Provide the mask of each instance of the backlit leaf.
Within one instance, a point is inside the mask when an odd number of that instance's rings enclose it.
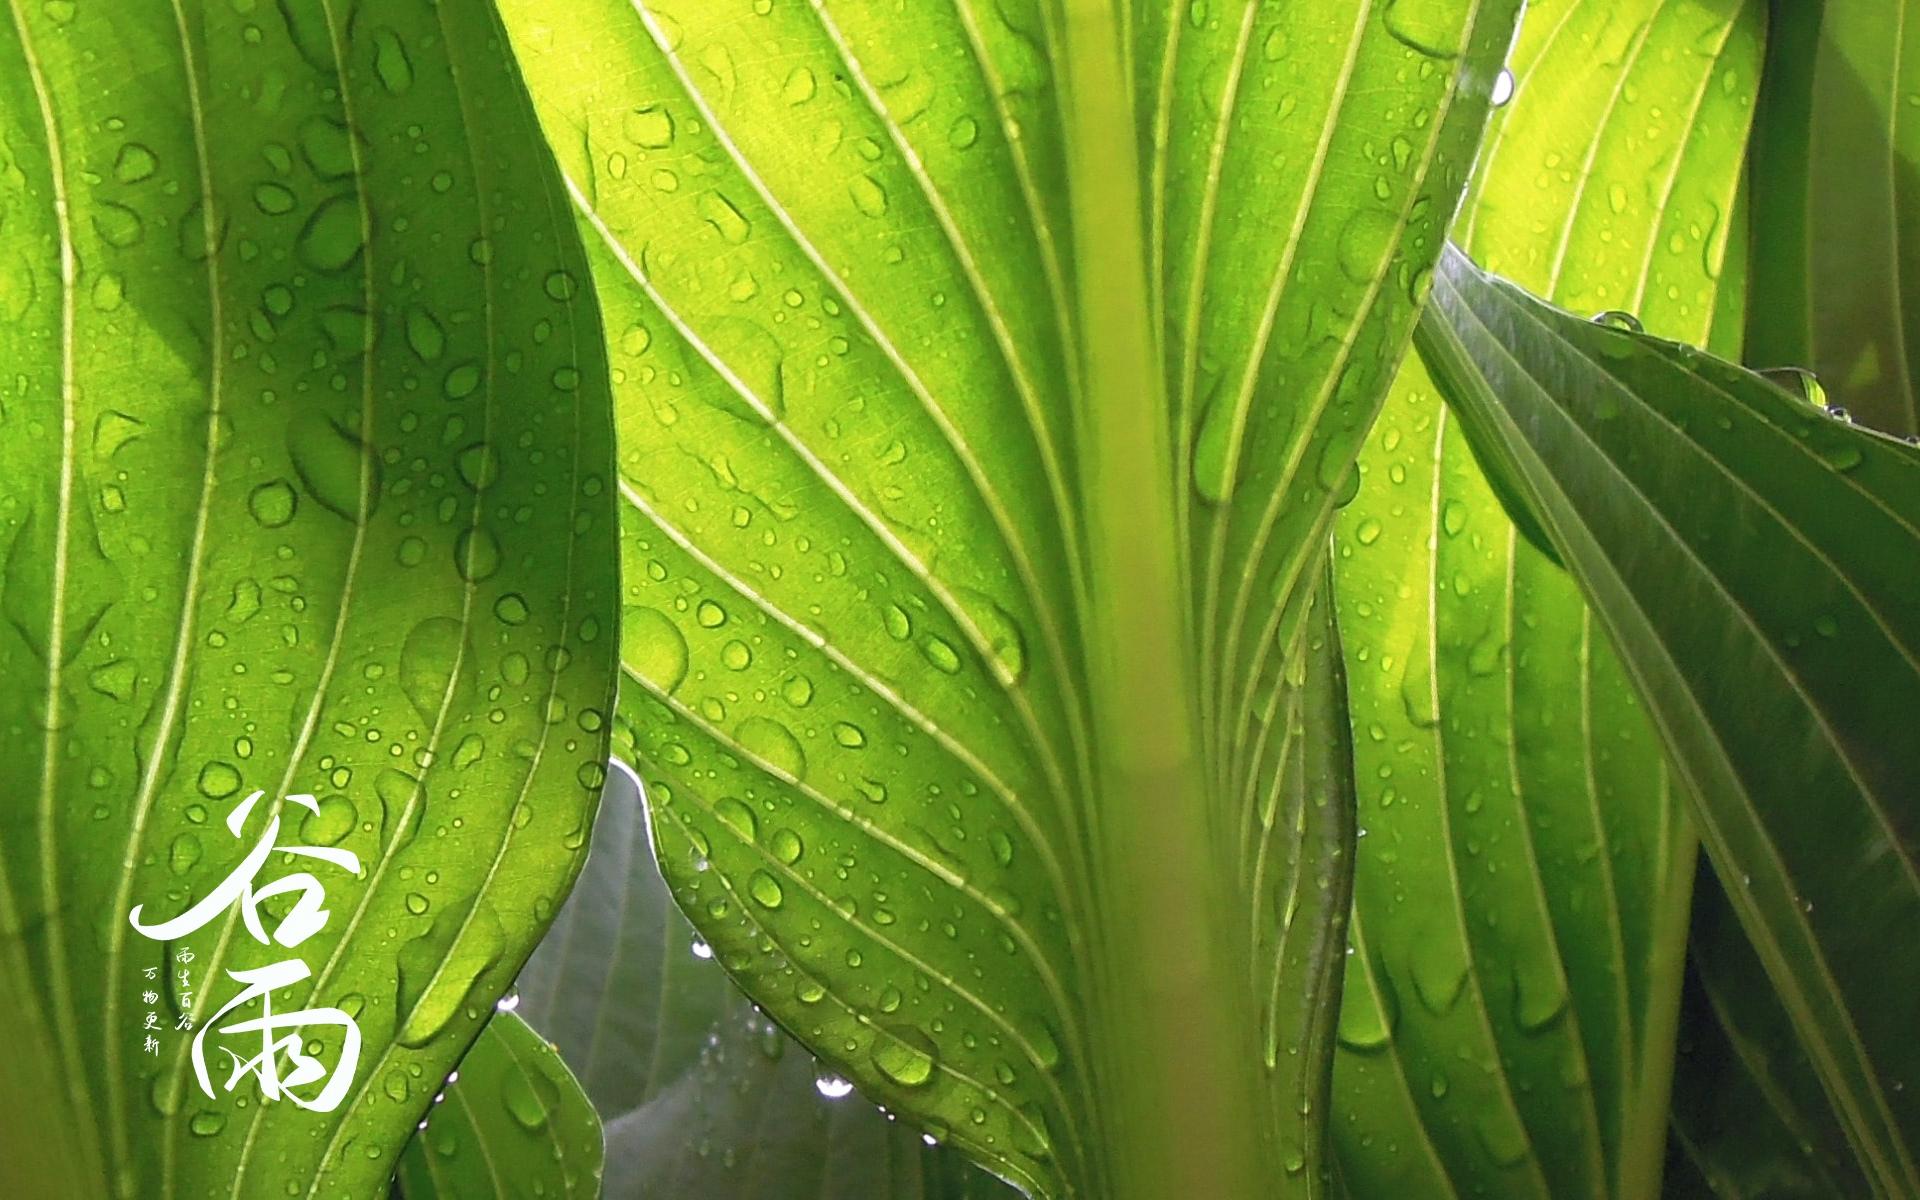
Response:
[[[510,0],[507,21],[589,235],[619,394],[627,595],[623,701],[666,875],[685,911],[755,1001],[876,1099],[1044,1197],[1314,1192],[1321,1172],[1323,1046],[1314,1041],[1339,896],[1337,805],[1283,804],[1284,680],[1331,519],[1456,202],[1517,8],[1510,0],[1125,4],[1053,0],[588,0],[567,6]]]
[[[545,1200],[594,1200],[601,1194],[602,1130],[596,1111],[554,1048],[513,1012],[496,1012],[464,1056],[400,1160],[394,1186],[398,1200],[516,1200],[523,1196]]]
[[[580,860],[603,772],[616,644],[610,414],[602,342],[567,206],[491,10],[476,0],[238,5],[12,3],[0,16],[0,674],[0,1000],[11,1024],[0,1066],[0,1194],[50,1197],[369,1196],[383,1189],[405,1141],[563,898]],[[196,1081],[186,1017],[204,1023],[244,991],[228,974],[287,960],[312,972],[272,997],[277,1014],[333,1007],[364,1039],[343,1102],[327,1113],[272,1099],[222,1049],[259,1056],[261,1034],[206,1038],[211,1095]],[[354,855],[359,868],[273,855],[260,888],[301,867],[326,891],[320,930],[294,947],[258,943],[231,907],[171,944],[142,937],[128,920],[137,905],[150,925],[207,897],[278,817],[279,843]],[[342,1025],[304,1023],[307,1049],[331,1066],[344,1048]],[[264,794],[238,841],[226,819],[255,790]],[[285,893],[265,901],[265,932],[287,932]]]
[[[1644,1197],[1655,1190],[1668,1138],[1664,1118],[1695,844],[1655,732],[1573,580],[1513,526],[1418,359],[1408,360],[1362,457],[1360,495],[1342,514],[1337,577],[1349,655],[1361,808],[1355,932],[1336,1067],[1335,1131],[1345,1183],[1354,1196]],[[1767,13],[1761,0],[1675,5],[1655,0],[1559,0],[1531,4],[1512,59],[1514,99],[1494,117],[1459,231],[1472,251],[1525,286],[1580,312],[1626,309],[1660,333],[1697,340],[1738,332],[1738,242],[1725,272]]]

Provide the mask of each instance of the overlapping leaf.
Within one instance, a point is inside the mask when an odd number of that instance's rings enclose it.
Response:
[[[1787,1015],[1725,899],[1703,865],[1689,940],[1689,963],[1676,1063],[1671,1125],[1674,1134],[1665,1193],[1676,1197],[1714,1197],[1718,1200],[1839,1200],[1872,1194]]]
[[[10,3],[0,17],[0,605],[0,992],[13,1032],[0,1064],[0,1192],[25,1196],[371,1195],[384,1187],[403,1144],[563,896],[581,855],[604,761],[615,648],[610,413],[603,351],[574,228],[492,12],[478,1],[232,5]],[[243,990],[229,973],[291,959],[312,972],[272,996],[281,1017],[315,1006],[356,1021],[363,1040],[344,1101],[326,1113],[266,1097],[244,1035],[208,1036],[209,1096],[195,1080],[188,1019],[205,1022]],[[208,897],[277,818],[280,845],[317,847],[358,863],[272,856],[256,888],[305,868],[325,891],[320,931],[293,947],[257,943],[233,908],[173,943],[147,940],[128,923],[136,904],[150,925]],[[296,1040],[331,1068],[344,1050],[341,1026],[303,1020]],[[265,794],[236,838],[227,816],[254,790]],[[289,915],[285,893],[265,900],[265,931]],[[312,1103],[322,1084],[294,1080],[293,1095]]]
[[[1572,580],[1511,524],[1418,360],[1408,360],[1362,458],[1360,494],[1341,516],[1338,582],[1350,654],[1362,822],[1354,935],[1336,1069],[1336,1135],[1353,1195],[1646,1196],[1655,1186],[1665,1148],[1664,1112],[1694,847],[1653,731]],[[1661,332],[1701,340],[1712,332],[1761,55],[1765,5],[1561,0],[1531,5],[1513,57],[1514,99],[1494,120],[1461,226],[1471,248],[1519,282],[1578,310],[1629,308]]]
[[[728,1200],[958,1200],[1010,1193],[954,1152],[928,1148],[919,1132],[889,1120],[814,1061],[736,990],[673,904],[650,851],[644,813],[631,774],[615,771],[601,803],[590,859],[577,887],[517,982],[518,1011],[576,1068],[607,1126],[606,1194],[618,1200],[724,1197]]]
[[[1763,380],[1697,351],[1567,316],[1486,275],[1450,249],[1421,329],[1421,348],[1487,462],[1531,505],[1586,593],[1688,784],[1702,838],[1876,1194],[1913,1192],[1920,1050],[1910,1034],[1920,1016],[1920,960],[1897,951],[1920,925],[1920,814],[1912,784],[1920,775],[1920,742],[1911,736],[1920,674],[1920,450],[1821,412]]]
[[[556,1200],[597,1200],[601,1193],[603,1146],[600,1117],[554,1048],[512,1012],[497,1012],[486,1024],[399,1161],[394,1190],[398,1200],[508,1200],[524,1196]]]
[[[1920,7],[1910,0],[1858,4],[1844,0],[1794,0],[1775,4],[1777,17],[1769,48],[1764,99],[1755,132],[1753,304],[1750,309],[1748,360],[1755,366],[1812,368],[1837,403],[1871,426],[1904,435],[1920,433],[1920,246],[1913,235],[1920,213]]]
[[[763,1007],[872,1095],[1044,1196],[1311,1190],[1320,1172],[1314,1028],[1339,908],[1338,823],[1284,778],[1286,670],[1326,529],[1456,200],[1516,7],[1505,0],[1308,5],[1257,0],[1220,4],[591,0],[567,8],[515,0],[507,18],[588,231],[620,389],[630,723],[668,880],[715,952]]]

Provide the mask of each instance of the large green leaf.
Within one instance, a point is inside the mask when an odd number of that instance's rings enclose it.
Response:
[[[1920,740],[1911,735],[1920,686],[1920,450],[1824,413],[1758,377],[1695,350],[1565,315],[1486,275],[1451,249],[1443,258],[1420,344],[1482,455],[1536,511],[1619,652],[1692,795],[1700,834],[1877,1194],[1908,1195],[1920,1188],[1913,1139],[1920,1126],[1920,1042],[1920,958],[1895,952],[1920,925]]]
[[[578,1073],[607,1126],[606,1194],[624,1200],[714,1197],[726,1200],[958,1200],[1007,1192],[952,1151],[929,1149],[918,1132],[890,1121],[782,1033],[733,986],[672,902],[650,850],[640,796],[630,773],[614,771],[602,800],[587,866],[570,898],[517,981],[518,1012],[553,1042]]]
[[[370,1195],[383,1188],[406,1139],[567,891],[600,787],[616,648],[610,406],[601,338],[567,205],[490,9],[479,1],[255,4],[10,3],[0,19],[0,458],[0,732],[0,995],[14,1032],[0,1066],[0,1193],[28,1196]],[[253,1055],[242,1035],[206,1033],[210,1094],[197,1082],[182,1016],[205,1023],[248,990],[228,974],[284,961],[311,971],[272,993],[274,1011],[340,1010],[299,1030],[326,1067],[339,1067],[349,1019],[362,1037],[355,1066],[272,1099],[221,1050]],[[207,900],[279,818],[279,846],[319,847],[337,857],[272,855],[256,884],[311,878],[325,893],[320,931],[302,941],[285,891],[264,901],[266,945],[227,907],[166,944],[138,933]],[[336,1109],[307,1111],[320,1098],[335,1076],[348,1086]],[[266,795],[234,833],[228,817],[255,790]]]
[[[1920,433],[1920,249],[1913,236],[1920,214],[1920,12],[1917,0],[1782,0],[1770,44],[1764,95],[1755,137],[1753,302],[1749,322],[1749,359],[1755,366],[1800,366],[1817,372],[1834,401],[1870,425],[1901,434]]]
[[[1715,1197],[1719,1200],[1839,1200],[1872,1194],[1784,1010],[1726,899],[1704,867],[1694,905],[1672,1109],[1673,1151],[1669,1159],[1667,1194],[1678,1197]]]
[[[601,1123],[595,1109],[554,1048],[511,1011],[501,1011],[488,1020],[402,1156],[394,1179],[397,1200],[506,1200],[528,1196],[554,1200],[595,1200],[600,1194],[603,1148]]]
[[[1354,664],[1351,689],[1363,831],[1356,873],[1355,933],[1336,1062],[1335,1131],[1346,1186],[1355,1196],[1643,1197],[1656,1189],[1667,1138],[1664,1115],[1695,846],[1654,731],[1572,579],[1514,528],[1419,361],[1408,360],[1362,457],[1360,494],[1341,515],[1338,569],[1342,629]],[[1577,311],[1630,308],[1658,332],[1699,341],[1714,333],[1764,38],[1764,0],[1673,5],[1656,0],[1555,0],[1531,5],[1512,57],[1514,97],[1493,121],[1458,232],[1473,252],[1525,285]]]
[[[1317,1187],[1323,1062],[1311,1026],[1334,992],[1315,965],[1335,957],[1340,823],[1330,809],[1279,804],[1280,680],[1329,521],[1455,203],[1515,15],[1512,0],[1130,4],[1117,0],[586,0],[566,6],[510,0],[507,20],[587,228],[616,364],[628,573],[625,697],[667,880],[717,955],[759,1004],[867,1092],[1041,1196],[1237,1195]]]

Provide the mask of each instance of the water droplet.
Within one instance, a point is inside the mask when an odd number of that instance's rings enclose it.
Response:
[[[440,358],[444,352],[446,341],[443,328],[433,314],[425,309],[416,306],[409,309],[405,317],[405,332],[408,345],[422,361],[431,362]]]
[[[623,132],[629,141],[645,149],[664,149],[670,147],[674,140],[676,128],[672,115],[662,106],[657,104],[640,107],[627,114],[622,123]]]
[[[1451,0],[1390,0],[1383,17],[1384,25],[1391,36],[1423,56],[1444,59],[1456,58],[1461,52],[1464,25],[1457,7]]]
[[[1632,314],[1618,310],[1607,310],[1596,314],[1592,319],[1593,323],[1607,328],[1635,334],[1643,332],[1643,326],[1637,317]]]
[[[458,907],[443,910],[426,932],[403,945],[398,953],[396,1012],[407,1014],[395,1038],[404,1047],[417,1048],[426,1045],[451,1023],[485,974],[500,959],[505,947],[505,933],[498,913],[483,899],[467,913]]]
[[[782,905],[784,898],[783,890],[778,881],[765,871],[755,871],[749,880],[747,888],[748,894],[756,903],[765,908],[776,909]]]
[[[1454,937],[1442,931],[1431,931],[1413,940],[1410,961],[1415,991],[1424,1006],[1433,1014],[1442,1015],[1451,1010],[1464,990],[1468,967],[1462,948]]]
[[[454,549],[454,564],[460,577],[469,582],[481,582],[495,575],[502,564],[502,555],[497,539],[485,526],[473,526],[460,531],[455,540]]]
[[[786,726],[767,718],[755,716],[743,720],[735,731],[735,740],[742,750],[795,780],[804,779],[807,768],[806,759],[798,740]]]
[[[1353,282],[1370,283],[1390,256],[1400,232],[1400,224],[1393,214],[1380,208],[1364,207],[1353,214],[1342,229],[1336,246],[1337,258],[1341,269]]]
[[[341,427],[315,409],[305,409],[288,422],[287,447],[296,474],[307,493],[325,509],[355,524],[375,510],[380,492],[378,462],[353,432]]]
[[[305,264],[326,274],[343,271],[359,260],[364,244],[364,231],[358,202],[354,196],[342,194],[326,199],[311,214],[296,240],[296,250]]]
[[[1818,408],[1827,408],[1828,400],[1826,390],[1813,372],[1801,367],[1783,367],[1762,369],[1758,373],[1790,394]]]
[[[866,216],[876,218],[884,216],[888,210],[889,201],[885,188],[870,175],[862,174],[849,183],[849,193],[857,210]]]
[[[432,617],[417,624],[402,643],[399,664],[399,680],[402,690],[431,729],[441,718],[443,711],[453,707],[471,679],[471,653],[461,623],[449,617]]]
[[[209,1137],[217,1134],[226,1126],[226,1115],[221,1111],[203,1110],[194,1113],[189,1119],[188,1126],[191,1133],[196,1136]]]
[[[381,29],[374,32],[375,58],[374,63],[376,75],[389,93],[400,94],[408,90],[413,82],[413,68],[405,47],[398,36],[391,30]]]
[[[757,824],[752,812],[742,801],[731,797],[723,797],[714,804],[713,810],[715,817],[732,829],[745,841],[750,842],[756,838]]]
[[[1515,1021],[1524,1032],[1537,1033],[1549,1028],[1569,1009],[1569,994],[1560,973],[1546,966],[1516,965],[1514,970],[1515,1006]]]
[[[121,148],[114,165],[114,175],[120,182],[131,184],[150,178],[157,170],[157,159],[150,149],[138,142],[128,142]]]
[[[1389,1043],[1398,1013],[1391,993],[1383,985],[1381,994],[1349,986],[1345,992],[1339,1012],[1336,1036],[1340,1045],[1349,1050],[1364,1053],[1377,1052]]]
[[[540,1093],[545,1090],[538,1085],[546,1081],[544,1076],[527,1070],[517,1070],[508,1075],[503,1090],[503,1103],[513,1120],[528,1131],[537,1131],[545,1127],[549,1119],[550,1099]]]
[[[111,201],[98,201],[93,204],[92,223],[99,236],[110,246],[123,249],[138,244],[144,237],[144,224],[139,214],[131,208]]]
[[[233,766],[223,761],[213,760],[204,764],[198,776],[197,784],[201,793],[210,799],[219,800],[235,794],[242,786],[242,777]]]
[[[1497,108],[1505,106],[1513,97],[1515,90],[1515,78],[1511,70],[1503,68],[1496,77],[1492,87],[1490,101],[1492,107]]]
[[[274,480],[257,486],[250,492],[247,503],[249,512],[260,525],[267,528],[277,528],[288,524],[297,512],[298,496],[291,484],[284,480]]]
[[[743,245],[751,234],[751,226],[748,220],[729,198],[717,191],[711,191],[702,195],[696,204],[701,216],[728,244]]]
[[[954,594],[956,601],[984,643],[989,668],[1003,687],[1016,687],[1024,677],[1027,667],[1026,643],[1021,628],[1014,618],[989,595],[966,588],[956,588]]]
[[[904,1026],[883,1029],[874,1042],[871,1056],[874,1067],[886,1078],[899,1086],[911,1088],[923,1086],[931,1080],[938,1057],[934,1044],[919,1029]]]
[[[816,1074],[815,1086],[820,1095],[828,1099],[843,1099],[854,1091],[852,1084],[839,1076],[828,1073]]]
[[[802,857],[804,848],[801,838],[792,830],[783,827],[774,831],[770,838],[770,848],[776,858],[785,864],[792,865]]]
[[[1196,489],[1205,500],[1215,504],[1224,503],[1231,494],[1238,458],[1228,454],[1237,408],[1228,398],[1215,398],[1207,403],[1193,449],[1193,480]]]

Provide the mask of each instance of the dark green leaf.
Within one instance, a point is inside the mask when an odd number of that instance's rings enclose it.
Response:
[[[491,10],[478,0],[351,4],[72,3],[12,3],[0,16],[0,724],[0,995],[11,1029],[0,1067],[0,1194],[39,1197],[369,1196],[385,1186],[406,1139],[564,896],[582,853],[604,763],[616,637],[610,415],[602,341],[566,204]],[[311,971],[272,997],[277,1015],[334,1007],[364,1038],[340,1106],[327,1113],[264,1098],[261,1081],[222,1054],[259,1055],[261,1035],[207,1035],[208,1095],[196,1080],[183,1015],[206,1024],[246,990],[228,974],[284,961]],[[276,819],[279,844],[354,854],[359,867],[274,855],[256,881],[263,888],[305,869],[325,892],[321,929],[303,941],[285,925],[291,894],[267,899],[263,924],[295,944],[263,945],[227,906],[197,931],[165,944],[135,932],[208,898]],[[303,1021],[305,1044],[328,1068],[339,1066],[344,1026]],[[265,794],[238,838],[226,819],[255,790]],[[316,1102],[324,1083],[292,1088]]]
[[[518,979],[518,1012],[557,1045],[607,1123],[607,1194],[620,1200],[712,1197],[716,1200],[959,1200],[1008,1193],[953,1152],[928,1148],[917,1131],[890,1121],[817,1063],[738,993],[677,909],[652,858],[640,796],[629,774],[616,770],[603,797],[588,865],[566,906]]]
[[[1702,838],[1877,1195],[1908,1195],[1920,1187],[1913,1146],[1920,1127],[1920,957],[1897,952],[1920,926],[1920,742],[1911,732],[1920,703],[1920,450],[1829,416],[1759,377],[1692,349],[1592,323],[1549,308],[1448,250],[1419,339],[1423,356],[1493,469],[1508,470],[1568,563],[1639,690],[1691,795]]]
[[[684,908],[753,999],[875,1098],[1049,1198],[1319,1190],[1325,1014],[1344,892],[1337,801],[1283,786],[1288,677],[1319,556],[1458,196],[1517,6],[1510,0],[1401,0],[1397,3],[735,0],[582,0],[560,20],[542,0],[511,0],[507,18],[588,231],[620,390],[627,608],[623,699],[666,876]]]
[[[1786,1013],[1721,891],[1703,866],[1695,901],[1673,1097],[1674,1152],[1669,1164],[1669,1195],[1734,1200],[1846,1200],[1871,1194]]]
[[[483,1028],[403,1154],[395,1178],[400,1200],[506,1200],[535,1196],[547,1200],[595,1200],[600,1195],[603,1152],[601,1122],[593,1106],[556,1051],[513,1012],[497,1012]]]

